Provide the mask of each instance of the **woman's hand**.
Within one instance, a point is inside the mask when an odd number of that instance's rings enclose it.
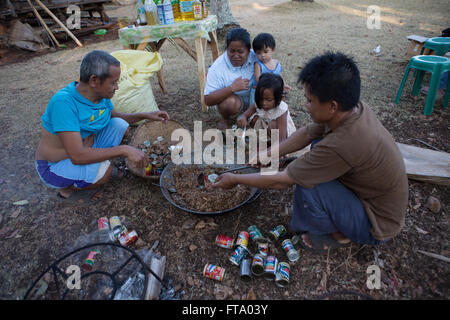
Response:
[[[167,112],[163,111],[156,111],[148,114],[147,119],[157,121],[161,121],[164,123],[171,119],[170,118]]]
[[[229,173],[226,173],[222,174],[218,177],[217,178],[213,184],[208,187],[214,189],[220,188],[223,189],[230,189],[236,186],[237,184],[234,178],[235,174]]]
[[[235,79],[232,84],[231,87],[233,93],[238,91],[247,90],[248,90],[249,86],[249,80],[241,77],[240,77],[236,79]]]
[[[241,128],[245,128],[247,126],[248,122],[247,117],[243,114],[239,116],[236,121],[239,127]]]

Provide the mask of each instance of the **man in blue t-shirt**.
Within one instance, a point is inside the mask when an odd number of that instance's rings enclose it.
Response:
[[[36,169],[42,181],[49,187],[58,189],[58,196],[65,199],[89,201],[94,194],[97,187],[105,183],[114,174],[118,174],[111,164],[109,160],[118,157],[125,157],[137,167],[147,167],[149,160],[143,151],[130,146],[120,144],[130,124],[144,119],[167,122],[169,115],[163,111],[128,114],[116,112],[110,100],[117,89],[121,70],[119,61],[108,53],[104,51],[95,50],[85,55],[80,68],[80,82],[73,82],[56,93],[51,99],[44,113],[41,118],[43,127],[40,140],[36,151]]]

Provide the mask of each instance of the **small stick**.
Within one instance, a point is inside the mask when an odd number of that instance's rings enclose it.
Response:
[[[419,139],[413,139],[425,145],[425,146],[429,146],[428,147],[433,149],[437,151],[441,151],[441,152],[443,151],[439,149],[433,146],[432,146],[429,144]]]
[[[35,0],[56,22],[60,25],[65,32],[76,42],[78,46],[83,47],[83,46],[81,43],[66,26],[49,10],[40,0]]]
[[[450,258],[440,255],[421,250],[417,250],[417,252],[421,253],[430,257],[432,257],[446,262],[450,262]]]

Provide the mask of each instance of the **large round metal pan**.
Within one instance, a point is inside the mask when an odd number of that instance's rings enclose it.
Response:
[[[186,212],[193,213],[193,214],[212,215],[221,214],[229,212],[239,208],[248,203],[251,203],[257,199],[261,194],[262,190],[254,187],[250,187],[250,194],[247,199],[235,206],[225,210],[220,211],[208,212],[195,211],[187,207],[187,205],[183,205],[176,202],[173,197],[177,194],[169,191],[170,188],[173,187],[173,169],[177,166],[187,166],[191,167],[194,166],[202,168],[207,166],[205,165],[186,165],[184,164],[176,165],[172,162],[165,167],[161,175],[160,180],[160,185],[161,191],[165,198],[174,206]],[[228,168],[230,169],[239,167],[240,165],[232,164],[234,165],[211,165],[222,169],[224,168]],[[258,169],[250,168],[249,169],[241,170],[240,173],[254,173],[259,171]]]

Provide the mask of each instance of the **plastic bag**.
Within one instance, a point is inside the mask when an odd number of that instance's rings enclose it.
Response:
[[[162,58],[158,53],[136,50],[120,50],[110,54],[121,62],[121,76],[119,82],[119,88],[111,100],[115,111],[123,113],[129,113],[150,112],[157,111],[158,107],[155,100],[149,78],[162,68]],[[133,124],[138,126],[142,121]]]

